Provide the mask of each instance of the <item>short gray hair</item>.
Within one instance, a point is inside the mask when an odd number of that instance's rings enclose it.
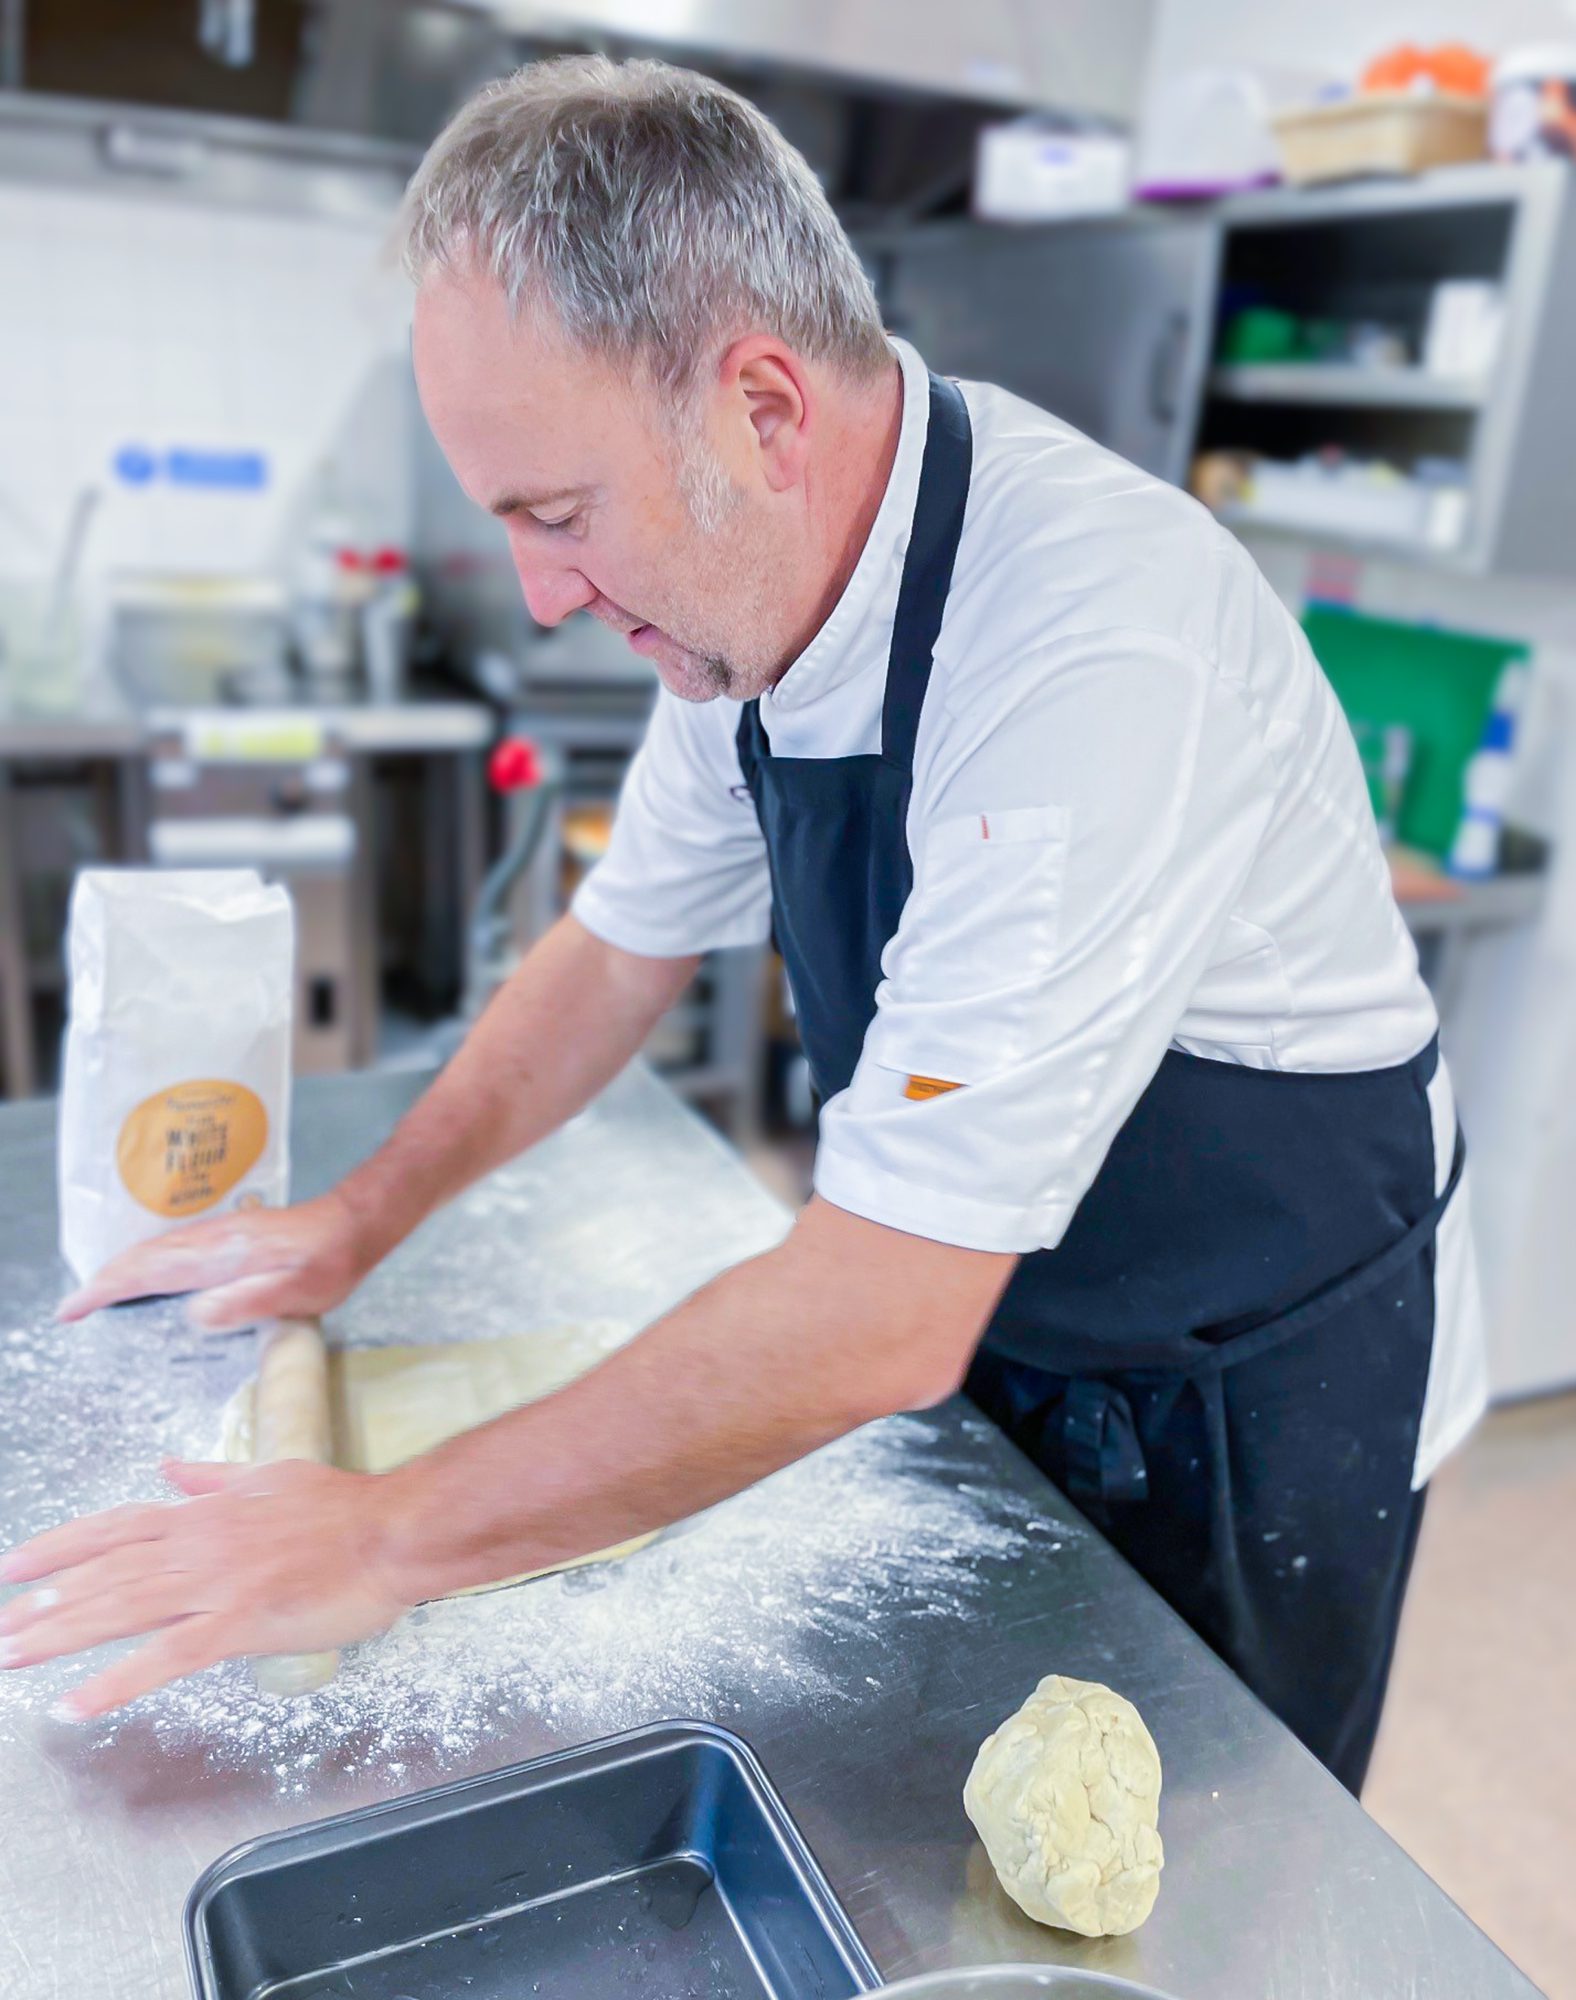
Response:
[[[408,189],[401,229],[404,267],[418,283],[434,268],[474,261],[499,283],[517,313],[545,300],[575,345],[638,366],[676,397],[688,390],[698,370],[744,333],[764,332],[853,377],[868,377],[891,358],[871,284],[808,163],[753,105],[712,79],[659,62],[586,56],[538,62],[484,88],[466,103],[432,145]]]

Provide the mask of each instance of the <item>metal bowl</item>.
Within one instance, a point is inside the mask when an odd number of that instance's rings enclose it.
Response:
[[[1003,1965],[938,1971],[882,1988],[871,2000],[1048,2000],[1120,2000],[1174,2000],[1155,1989],[1115,1976],[1069,1968]]]

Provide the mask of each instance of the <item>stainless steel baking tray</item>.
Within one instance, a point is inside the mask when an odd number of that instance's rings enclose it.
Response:
[[[711,1725],[684,1722],[656,1726],[244,1844],[219,1860],[194,1885],[185,1912],[188,1965],[198,2000],[561,2000],[637,1993],[647,2000],[846,2000],[880,1984],[874,1966],[754,1755],[738,1737]]]

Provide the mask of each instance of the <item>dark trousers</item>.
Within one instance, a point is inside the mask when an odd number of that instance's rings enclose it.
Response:
[[[1434,1335],[1433,1244],[1401,1272],[1327,1321],[1269,1351],[1208,1375],[1117,1369],[1098,1376],[1120,1416],[1131,1477],[1092,1484],[1076,1430],[1082,1382],[980,1350],[966,1386],[975,1403],[1072,1499],[1132,1565],[1350,1791],[1360,1791],[1375,1740],[1425,1497],[1410,1482]]]

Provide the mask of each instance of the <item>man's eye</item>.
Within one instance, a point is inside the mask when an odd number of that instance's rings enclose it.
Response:
[[[578,518],[578,512],[573,511],[558,517],[549,518],[533,515],[532,519],[540,526],[553,530],[566,529],[572,527]]]

